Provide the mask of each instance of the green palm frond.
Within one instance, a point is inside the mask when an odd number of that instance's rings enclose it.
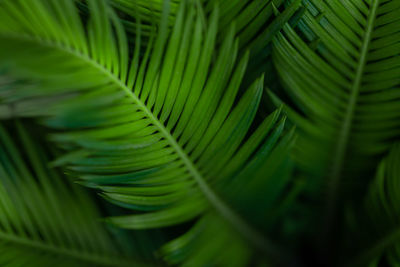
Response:
[[[293,131],[278,141],[283,129],[283,122],[272,134],[260,148],[256,156],[238,175],[234,177],[231,183],[224,183],[222,193],[232,206],[252,222],[259,229],[263,229],[267,232],[277,228],[275,224],[277,223],[299,191],[301,184],[291,187],[292,179],[292,163],[288,156],[293,142]],[[252,232],[242,228],[239,222],[233,225],[227,223],[221,215],[214,211],[210,211],[200,219],[190,231],[164,246],[162,252],[167,262],[189,266],[207,266],[213,264],[220,266],[249,266],[251,262],[265,263],[272,264],[293,264],[293,255],[287,255],[283,248],[265,242]],[[249,242],[238,234],[238,230],[247,233],[245,237],[258,245],[258,251],[248,246]],[[287,198],[283,198],[285,189],[289,191]],[[254,253],[259,253],[263,256],[255,257]],[[267,252],[273,255],[264,254]]]
[[[400,8],[396,1],[338,1],[304,0],[306,10],[295,28],[287,24],[282,32],[274,38],[274,62],[290,99],[293,103],[293,107],[287,109],[293,122],[298,126],[300,134],[295,155],[300,165],[307,173],[319,178],[327,186],[328,214],[332,211],[343,188],[342,183],[349,185],[346,189],[354,194],[350,185],[359,183],[353,177],[368,177],[370,172],[376,167],[377,160],[390,146],[394,138],[400,135],[400,94],[399,81],[400,67],[400,33],[399,29]],[[276,103],[282,102],[275,96]]]
[[[128,209],[143,211],[120,217],[110,218],[111,222],[122,228],[137,229],[165,227],[185,222],[213,210],[254,246],[268,251],[270,242],[221,197],[224,183],[237,174],[252,157],[258,157],[257,150],[275,127],[283,128],[283,122],[277,125],[280,114],[278,110],[264,120],[253,134],[249,131],[257,111],[263,90],[263,77],[257,79],[241,97],[237,97],[248,59],[248,52],[237,59],[239,45],[234,26],[230,26],[220,46],[216,47],[219,15],[218,6],[213,10],[206,25],[202,24],[202,9],[198,6],[184,1],[180,7],[172,31],[168,35],[168,13],[163,12],[157,37],[142,52],[141,35],[137,35],[134,49],[129,50],[123,27],[113,10],[103,1],[87,1],[90,15],[86,27],[72,1],[55,1],[43,0],[30,3],[23,1],[3,1],[0,6],[0,57],[13,77],[30,81],[33,88],[5,88],[0,94],[14,116],[22,115],[24,101],[36,109],[33,113],[42,117],[42,122],[54,130],[51,138],[69,153],[55,161],[53,165],[66,165],[70,175],[78,177],[83,184],[101,191],[105,199]],[[44,99],[53,99],[45,109],[40,104]]]
[[[10,127],[11,121],[1,121],[0,137],[0,265],[11,266],[121,266],[146,263],[159,265],[190,266],[397,266],[400,261],[398,186],[400,159],[400,5],[397,0],[133,0],[1,0],[0,5],[0,120],[20,119],[25,126]],[[61,171],[78,185],[65,181]]]
[[[202,5],[204,8],[201,13],[203,24],[207,24],[207,19],[215,8],[215,5],[219,7],[220,11],[218,15],[218,32],[223,33],[232,23],[236,24],[235,30],[236,35],[239,39],[239,48],[247,48],[253,50],[252,52],[258,52],[267,45],[272,37],[295,12],[300,6],[301,0],[294,1],[284,9],[284,14],[275,13],[275,10],[285,6],[285,0],[266,0],[250,1],[252,0],[236,1],[203,0],[205,1],[192,1],[198,6]],[[138,33],[138,24],[144,28],[139,30],[146,36],[152,35],[154,21],[158,21],[164,12],[168,1],[136,1],[114,0],[110,2],[116,9],[131,17],[130,19],[126,18],[121,18],[123,23],[128,32]],[[176,1],[169,1],[169,11],[168,23],[172,28],[179,9],[180,2],[191,2],[189,1],[174,0]]]
[[[197,5],[201,5],[205,6],[204,10],[200,15],[203,24],[207,24],[207,20],[216,6],[218,6],[220,11],[218,14],[217,44],[219,45],[223,40],[224,33],[233,24],[235,24],[235,36],[239,41],[239,54],[241,55],[250,50],[250,62],[246,77],[246,84],[249,84],[263,73],[267,73],[266,83],[271,84],[275,76],[272,77],[271,72],[272,66],[270,58],[271,50],[270,44],[273,37],[282,27],[296,12],[300,8],[301,0],[298,0],[288,3],[282,0],[250,0],[232,1],[207,0],[203,1],[194,1]],[[135,35],[139,32],[143,36],[149,37],[153,35],[157,27],[153,22],[158,21],[166,7],[166,1],[138,1],[112,0],[112,5],[124,15],[120,15],[124,26],[127,31]],[[185,1],[170,1],[168,23],[170,29],[173,25],[178,9],[179,3]],[[282,14],[277,10],[281,8]],[[143,43],[146,43],[146,38]]]
[[[119,246],[111,237],[109,232],[99,220],[100,216],[93,200],[77,186],[72,184],[61,177],[58,170],[48,168],[49,155],[45,151],[44,146],[39,147],[21,124],[17,123],[17,127],[3,127],[4,122],[0,127],[0,266],[33,266],[37,267],[56,266],[121,266],[144,265],[139,262],[134,262],[123,255]],[[13,134],[14,138],[12,140],[9,134]]]
[[[168,27],[172,28],[179,10],[179,6],[182,1],[181,0],[161,1],[156,0],[154,1],[135,1],[113,0],[109,3],[117,10],[122,23],[127,32],[135,35],[139,33],[145,37],[150,37],[158,26],[157,24],[165,10],[166,6],[169,9],[167,21]],[[198,3],[200,6],[200,1]]]
[[[399,251],[400,241],[400,219],[398,214],[400,214],[399,196],[398,192],[400,173],[400,147],[397,143],[390,151],[389,155],[384,158],[379,165],[375,179],[371,182],[367,196],[362,211],[362,216],[357,215],[358,221],[352,221],[353,227],[362,228],[356,231],[360,232],[363,244],[362,252],[358,252],[357,256],[349,257],[352,260],[347,260],[347,266],[364,266],[370,262],[369,266],[379,266],[385,261],[391,266],[396,266],[400,261],[400,255]],[[356,210],[358,214],[361,210]]]

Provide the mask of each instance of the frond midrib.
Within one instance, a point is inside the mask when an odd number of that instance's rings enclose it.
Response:
[[[364,74],[364,69],[366,65],[367,56],[374,26],[376,15],[380,0],[373,0],[372,6],[369,13],[365,33],[362,44],[361,51],[356,71],[356,75],[351,88],[351,92],[343,122],[340,129],[336,149],[333,158],[332,170],[330,176],[331,185],[328,194],[328,213],[332,213],[335,208],[334,207],[336,200],[337,191],[339,186],[345,158],[355,113],[356,106],[362,83],[362,78]],[[329,217],[334,215],[330,214]]]
[[[107,76],[118,86],[125,92],[128,97],[132,98],[135,102],[145,113],[148,117],[164,136],[179,156],[194,179],[197,183],[202,192],[206,198],[211,204],[220,214],[227,221],[246,239],[251,242],[254,246],[263,251],[273,254],[278,254],[278,250],[273,243],[252,227],[227,205],[222,201],[219,197],[209,186],[190,158],[168,130],[147,107],[121,80],[99,63],[88,56],[66,46],[61,46],[51,41],[35,38],[28,35],[10,34],[5,37],[25,40],[27,41],[36,42],[42,45],[68,53],[84,61]]]
[[[38,241],[20,237],[12,234],[8,234],[0,231],[0,240],[7,242],[12,243],[19,246],[23,246],[36,249],[50,253],[74,259],[74,260],[83,261],[89,263],[93,263],[100,266],[116,266],[132,266],[133,263],[137,264],[136,262],[132,262],[127,260],[123,260],[120,256],[110,257],[105,256],[92,253],[86,253],[81,250],[75,249],[77,250],[66,248],[58,247],[54,245],[43,242]]]

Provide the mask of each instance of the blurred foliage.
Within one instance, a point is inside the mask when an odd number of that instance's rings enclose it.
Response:
[[[399,266],[399,207],[400,161],[398,140],[400,132],[400,4],[397,0],[141,0],[1,0],[0,8],[0,266],[378,266]]]

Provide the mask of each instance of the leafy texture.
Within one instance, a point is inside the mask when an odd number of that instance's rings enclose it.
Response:
[[[223,191],[225,198],[233,206],[259,229],[267,233],[272,230],[278,220],[279,216],[286,212],[288,204],[299,189],[298,185],[291,188],[292,163],[288,157],[293,140],[293,131],[279,140],[284,125],[282,120],[276,129],[270,135],[257,152],[257,156],[236,176],[228,183],[224,183]],[[288,264],[293,260],[282,247],[267,242],[250,229],[231,218],[234,224],[230,224],[224,217],[230,216],[226,211],[219,213],[215,211],[210,211],[198,221],[192,229],[177,239],[164,246],[162,251],[167,261],[171,263],[180,263],[185,266],[206,266],[210,264],[217,264],[221,266],[248,266],[254,258],[254,252],[260,252],[269,257],[261,258],[259,263],[266,262],[277,264]],[[290,190],[288,199],[282,198],[284,190]],[[248,244],[256,245],[256,250],[252,249]],[[249,145],[258,141],[256,136]],[[271,119],[267,123],[271,128],[272,124]],[[266,191],[273,186],[274,190]],[[270,223],[265,224],[266,220]],[[259,214],[253,217],[249,216]],[[246,235],[237,234],[241,233]]]
[[[8,150],[14,142],[22,170],[32,174],[36,184],[44,178],[37,171],[37,163],[45,166],[47,159],[40,158],[42,141],[58,154],[45,174],[60,170],[79,184],[90,188],[101,196],[93,204],[100,207],[110,229],[125,228],[115,236],[124,248],[133,247],[132,256],[143,253],[171,265],[188,266],[398,266],[397,215],[398,144],[400,125],[400,5],[397,0],[109,0],[2,0],[0,4],[0,119],[26,118],[40,125],[39,145],[20,146],[20,136],[32,129],[12,131],[4,145]],[[40,241],[47,242],[47,236],[63,234],[55,230],[57,222],[46,221],[48,228],[38,228]],[[105,243],[112,247],[92,254],[111,259],[120,252],[114,250],[114,239]],[[6,255],[34,255],[13,244],[18,253]],[[30,196],[31,188],[15,187],[15,195],[26,191]],[[32,220],[46,219],[29,210]],[[0,156],[10,161],[16,158],[0,151]],[[53,262],[48,250],[41,259]],[[2,190],[0,198],[8,199],[8,191]],[[52,234],[42,235],[43,229],[49,229]],[[20,167],[14,166],[14,173],[20,173]],[[39,213],[44,207],[34,204]],[[75,246],[63,248],[75,251]],[[139,235],[146,238],[137,242]]]
[[[308,173],[317,178],[318,183],[327,183],[327,221],[332,221],[340,194],[343,190],[340,185],[345,184],[352,188],[352,184],[361,183],[353,177],[365,177],[376,166],[377,158],[388,149],[393,139],[399,135],[400,104],[399,99],[399,46],[400,42],[399,27],[400,10],[396,1],[329,1],[312,0],[304,2],[306,9],[296,28],[285,25],[283,32],[277,35],[274,40],[274,61],[287,92],[295,107],[287,109],[291,118],[299,127],[300,135],[295,155],[299,163]]]
[[[222,33],[233,23],[235,24],[235,32],[239,40],[239,47],[242,48],[246,47],[254,52],[259,52],[268,44],[274,33],[280,29],[283,23],[289,19],[300,6],[301,1],[297,0],[287,9],[285,9],[285,16],[275,12],[276,9],[283,7],[285,1],[281,0],[253,1],[249,0],[239,1],[226,1],[206,0],[204,1],[193,1],[198,6],[205,6],[201,13],[203,23],[206,24],[206,19],[212,12],[217,5],[220,10],[218,17],[218,31]],[[150,36],[154,29],[154,21],[158,21],[161,16],[166,5],[166,1],[137,1],[113,0],[112,5],[126,16],[122,18],[122,22],[128,31],[136,33],[138,30],[138,23],[143,28],[143,35]],[[180,3],[186,1],[177,0],[169,2],[170,7],[170,11],[168,19],[170,27],[174,25],[174,20],[177,16]],[[220,37],[224,36],[221,33]]]
[[[55,165],[66,165],[70,174],[79,178],[82,184],[98,189],[108,201],[123,207],[144,212],[111,218],[110,222],[122,228],[138,229],[163,227],[185,222],[211,210],[238,232],[239,236],[271,257],[275,254],[269,241],[225,201],[217,191],[243,168],[275,126],[279,112],[267,117],[249,139],[245,138],[256,114],[263,90],[263,78],[258,78],[240,98],[236,97],[248,60],[248,53],[237,60],[238,46],[234,26],[229,27],[220,45],[216,46],[219,14],[218,6],[213,10],[206,25],[202,22],[201,7],[185,2],[180,5],[172,31],[168,36],[168,2],[163,12],[157,37],[148,44],[144,52],[141,48],[141,35],[137,35],[133,51],[129,50],[124,29],[112,9],[104,1],[87,1],[90,15],[85,28],[72,1],[36,1],[34,5],[21,1],[4,1],[0,13],[3,23],[0,27],[1,50],[0,55],[14,77],[36,82],[31,89],[21,88],[15,93],[8,86],[0,93],[11,108],[9,113],[18,116],[21,103],[29,99],[29,104],[36,107],[35,115],[44,116],[43,123],[55,130],[52,139],[69,153],[55,161]],[[38,104],[50,96],[53,100],[45,110]],[[284,129],[280,123],[280,133]]]
[[[60,161],[72,162],[71,170],[83,174],[82,179],[91,184],[114,185],[107,195],[111,199],[144,208],[175,209],[175,216],[164,221],[141,216],[127,224],[132,227],[144,227],[166,225],[195,216],[203,209],[204,203],[198,188],[210,194],[205,175],[199,171],[197,165],[207,164],[202,172],[211,174],[228,161],[243,138],[254,116],[262,90],[262,82],[257,81],[239,103],[244,110],[230,112],[246,62],[245,57],[229,81],[233,67],[233,63],[236,47],[231,30],[225,41],[222,52],[213,67],[210,66],[216,31],[216,14],[208,30],[203,35],[201,25],[192,8],[187,21],[183,7],[169,42],[175,44],[186,34],[181,50],[175,45],[168,46],[166,35],[162,31],[155,42],[151,56],[142,60],[139,68],[132,67],[128,76],[127,56],[128,52],[119,23],[110,18],[111,11],[105,3],[88,2],[93,14],[88,24],[89,40],[83,35],[84,31],[75,8],[68,1],[53,3],[54,8],[72,11],[58,18],[53,17],[44,1],[37,4],[38,12],[32,14],[34,21],[43,22],[54,18],[53,28],[64,21],[73,20],[55,32],[71,32],[74,39],[64,41],[65,45],[58,45],[56,35],[52,41],[32,36],[51,33],[51,28],[45,32],[30,32],[31,22],[25,24],[13,17],[17,3],[6,2],[3,11],[6,28],[17,27],[27,31],[17,35],[18,31],[3,31],[4,45],[8,47],[2,57],[25,70],[20,75],[38,79],[41,83],[37,90],[32,90],[24,95],[35,94],[75,93],[80,94],[79,98],[74,97],[51,106],[45,115],[58,115],[45,120],[47,125],[62,129],[64,133],[54,134],[53,139],[73,146],[75,151]],[[147,197],[126,197],[131,194],[135,195],[135,187],[120,187],[115,185],[136,183],[143,185],[139,189],[159,194],[158,190],[163,189],[162,206],[157,205],[157,198]],[[226,147],[232,150],[218,153],[227,155],[210,164],[208,160],[228,141],[236,145]],[[184,71],[184,59],[191,56],[198,58]],[[160,67],[160,55],[166,48],[165,63]],[[178,52],[185,53],[177,57],[183,61],[175,66],[175,56]],[[26,57],[27,53],[38,56],[37,61]],[[194,194],[189,195],[183,190],[176,192],[177,188],[185,188]],[[27,41],[31,42],[30,50],[22,49]],[[175,75],[172,82],[170,74],[173,70],[182,74]],[[114,26],[117,37],[110,40]],[[226,69],[224,75],[217,74],[222,68]],[[226,84],[229,90],[221,98]],[[79,35],[81,40],[79,44],[74,43]],[[181,201],[193,197],[196,201]],[[94,47],[94,42],[104,45]],[[80,82],[84,75],[86,84]],[[217,132],[222,126],[226,131]],[[201,56],[197,47],[202,47]],[[146,74],[139,71],[147,68]],[[161,183],[170,187],[159,187]],[[133,192],[122,192],[132,188]],[[189,39],[193,40],[190,50]],[[182,213],[186,213],[186,218],[181,217]],[[68,84],[60,82],[68,80]],[[211,122],[213,127],[208,127]]]
[[[205,6],[199,15],[203,24],[207,24],[207,19],[211,14],[215,7],[218,6],[220,11],[218,14],[217,43],[220,44],[223,40],[224,33],[233,23],[235,34],[239,41],[239,55],[243,55],[250,50],[250,63],[247,71],[246,80],[246,84],[250,84],[253,80],[258,78],[262,73],[266,73],[266,82],[269,86],[275,82],[276,76],[272,74],[272,61],[270,60],[271,48],[270,43],[273,37],[282,27],[295,13],[300,7],[301,0],[297,0],[289,4],[282,0],[261,0],[223,1],[207,0],[203,1],[193,1],[199,6]],[[120,13],[121,20],[126,30],[134,34],[139,33],[144,37],[143,43],[146,43],[146,37],[150,37],[158,26],[153,23],[159,20],[165,7],[167,1],[137,1],[113,0],[111,3]],[[178,9],[179,3],[187,1],[170,1],[170,11],[168,19],[169,28],[172,28]],[[278,12],[278,8],[283,9],[282,13]],[[283,8],[286,4],[288,8]],[[140,23],[140,29],[137,27]]]
[[[0,128],[0,259],[1,266],[35,266],[39,267],[56,266],[130,266],[135,263],[126,259],[119,250],[118,245],[111,237],[106,228],[99,221],[99,214],[94,202],[78,187],[62,179],[58,171],[47,167],[49,155],[40,149],[19,122],[15,130],[19,144],[15,144],[11,139],[10,134],[2,124]],[[20,151],[26,151],[23,156]]]

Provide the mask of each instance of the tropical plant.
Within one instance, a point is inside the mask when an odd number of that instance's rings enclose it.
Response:
[[[56,166],[66,164],[70,175],[80,178],[82,184],[101,190],[103,196],[111,202],[130,209],[147,211],[144,213],[111,218],[111,222],[119,227],[139,229],[169,226],[187,221],[201,214],[213,221],[215,216],[208,215],[210,209],[215,209],[218,215],[234,227],[248,242],[274,257],[271,244],[215,193],[240,170],[262,144],[257,157],[267,157],[283,130],[283,120],[271,138],[267,138],[279,117],[279,112],[274,113],[263,121],[251,137],[243,141],[256,113],[263,87],[263,78],[256,80],[232,109],[246,66],[248,52],[236,63],[238,43],[233,25],[220,45],[218,57],[214,60],[218,15],[218,8],[213,9],[208,26],[203,25],[198,7],[189,3],[182,3],[169,39],[166,19],[169,13],[162,14],[160,28],[155,40],[147,44],[145,54],[141,56],[141,36],[137,35],[132,62],[127,61],[130,53],[122,26],[112,9],[104,2],[88,1],[90,17],[85,28],[73,3],[69,1],[39,1],[32,5],[22,1],[10,2],[6,0],[1,11],[2,23],[2,57],[12,77],[36,82],[28,88],[7,86],[2,91],[4,102],[19,104],[8,104],[11,116],[20,115],[26,100],[33,109],[28,113],[43,116],[42,124],[58,130],[50,136],[53,141],[60,143],[66,154],[55,162]],[[52,101],[45,111],[39,104],[50,97]],[[32,11],[28,20],[21,20],[22,12]],[[284,159],[270,159],[272,165]],[[253,163],[264,166],[264,162]]]
[[[134,262],[125,255],[120,246],[103,224],[99,220],[99,212],[93,200],[80,188],[61,176],[59,170],[48,168],[49,154],[46,147],[35,142],[21,123],[17,122],[16,127],[12,127],[8,124],[0,126],[0,144],[1,148],[0,167],[0,266],[7,266],[128,266],[134,264],[145,266],[139,262]],[[15,138],[9,137],[12,132]],[[21,154],[21,150],[27,153]]]
[[[332,234],[336,231],[328,228],[340,226],[341,214],[337,210],[344,202],[358,194],[362,195],[380,158],[391,146],[393,140],[399,136],[400,126],[399,77],[400,71],[399,64],[400,44],[399,25],[400,11],[398,1],[325,1],[312,0],[303,2],[305,9],[299,22],[293,27],[288,24],[274,37],[274,61],[284,88],[293,104],[285,108],[292,120],[299,128],[299,137],[294,154],[300,167],[312,177],[311,186],[318,184],[323,186],[322,192],[326,199],[323,207],[325,214],[324,231]],[[274,95],[275,102],[281,104],[279,98]]]
[[[6,121],[1,129],[1,190],[20,180],[22,184],[0,192],[0,208],[17,217],[1,216],[0,233],[22,241],[2,246],[1,260],[11,266],[53,266],[57,260],[68,266],[127,265],[238,266],[358,266],[386,264],[394,266],[398,265],[396,199],[399,159],[397,146],[392,145],[400,133],[399,77],[400,73],[400,4],[395,0],[231,0],[137,0],[133,1],[121,0],[2,0],[0,4],[0,118],[5,121],[25,117],[16,128]],[[68,219],[85,223],[71,230],[65,223],[60,209],[77,210]],[[67,181],[74,181],[85,189],[70,185]],[[134,244],[131,250],[122,249]],[[33,145],[32,137],[39,141]],[[97,224],[92,228],[84,225]]]

